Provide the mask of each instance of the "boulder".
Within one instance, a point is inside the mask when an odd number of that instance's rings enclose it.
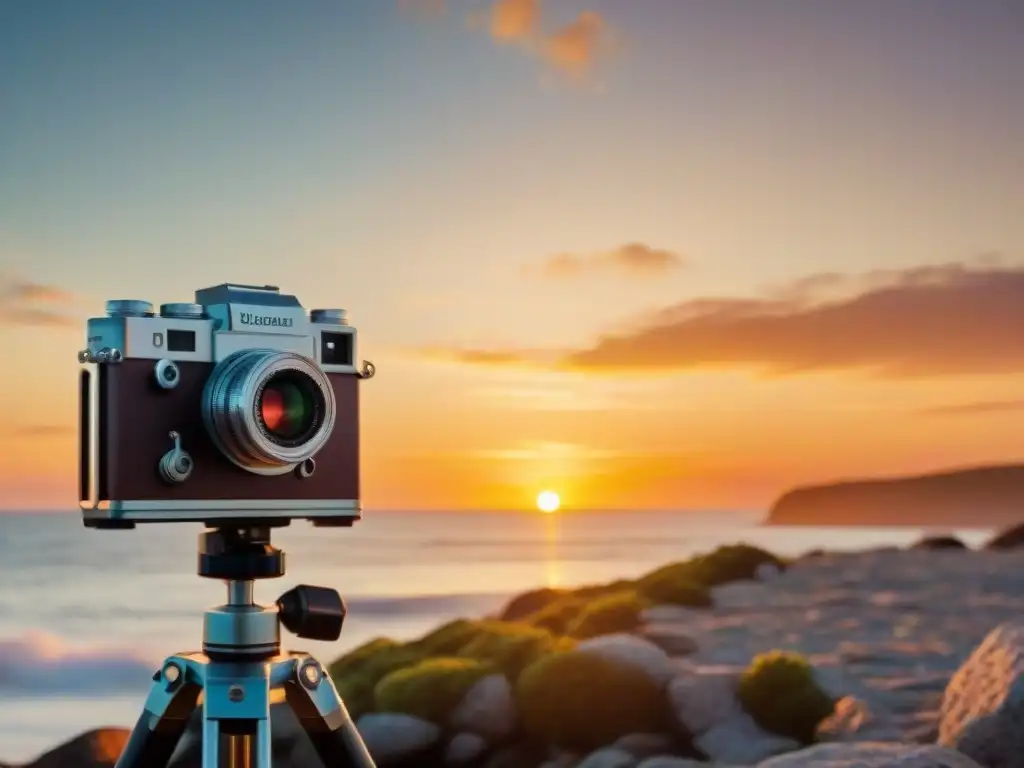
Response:
[[[480,735],[473,733],[460,733],[451,738],[445,750],[444,759],[445,765],[452,766],[461,766],[474,765],[485,754],[489,747],[487,741]]]
[[[526,618],[553,603],[565,597],[568,593],[564,590],[545,587],[523,593],[511,599],[499,613],[499,618],[504,621],[518,621]]]
[[[408,715],[393,713],[371,713],[363,716],[358,720],[357,727],[368,749],[378,768],[392,768],[392,766],[417,766],[428,762],[432,757],[441,734],[440,728],[436,725]]]
[[[593,752],[576,764],[576,768],[633,768],[636,763],[635,757],[628,752],[612,747],[606,747]]]
[[[759,726],[749,714],[742,712],[713,727],[694,739],[695,746],[713,761],[741,765],[753,765],[773,756],[800,749],[801,744],[793,739],[767,732]]]
[[[694,670],[679,674],[670,682],[667,689],[670,706],[677,720],[688,732],[698,736],[741,715],[742,709],[737,698],[739,673]]]
[[[818,745],[775,757],[759,764],[758,768],[983,768],[969,758],[953,749],[934,746],[926,746],[891,743],[865,743],[854,744],[834,744]]]
[[[130,734],[130,730],[119,728],[102,728],[88,731],[44,754],[24,768],[112,768],[121,754]]]
[[[1004,624],[992,631],[963,664],[950,680],[942,700],[939,727],[939,744],[955,748],[988,768],[1018,768],[1024,764],[1024,625]]]
[[[612,746],[618,749],[629,753],[638,759],[672,753],[675,742],[674,738],[666,734],[650,733],[633,733],[620,737]]]
[[[609,661],[623,665],[645,674],[659,686],[665,686],[675,674],[675,668],[668,654],[652,642],[630,634],[613,634],[600,636],[580,642],[576,647],[576,652],[600,656]]]
[[[451,715],[450,724],[455,730],[478,734],[495,743],[502,741],[512,734],[517,724],[517,712],[510,683],[504,675],[494,674],[483,678],[475,683]]]

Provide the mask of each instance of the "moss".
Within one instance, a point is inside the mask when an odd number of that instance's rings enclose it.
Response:
[[[662,689],[646,674],[596,655],[569,651],[547,655],[523,671],[516,686],[515,693],[525,733],[531,740],[572,750],[590,751],[613,742],[622,736],[633,733],[660,733],[668,728],[668,709]]]
[[[587,604],[579,615],[568,627],[568,633],[573,637],[580,639],[635,630],[641,624],[641,613],[648,603],[634,591],[627,590],[603,596]]]
[[[585,600],[573,595],[567,595],[561,599],[548,605],[527,617],[525,621],[532,625],[549,631],[558,635],[566,634],[570,625],[579,615],[587,604]]]
[[[408,714],[444,726],[451,714],[475,683],[495,670],[490,664],[467,658],[448,658],[443,657],[425,660],[415,665],[391,672],[376,685],[374,696],[377,711]]]
[[[409,646],[419,651],[423,657],[438,656],[454,656],[479,633],[479,622],[465,619],[456,619],[441,626],[429,632],[417,640],[410,642]]]
[[[637,585],[639,593],[653,604],[670,604],[694,607],[711,607],[712,599],[707,586],[695,580],[689,571],[684,569],[672,569],[652,574]]]
[[[480,622],[478,635],[461,650],[459,655],[488,663],[514,681],[523,669],[545,655],[558,650],[566,650],[574,645],[573,641],[555,636],[547,630],[522,623],[488,621]]]
[[[423,654],[417,649],[386,638],[377,638],[366,643],[338,659],[330,665],[328,671],[352,717],[356,718],[375,709],[374,690],[379,681],[391,672],[417,663],[423,659]]]
[[[574,589],[572,593],[575,597],[588,601],[597,598],[633,589],[635,585],[633,581],[623,579],[604,584],[588,585]]]
[[[800,655],[781,651],[774,651],[757,656],[741,677],[738,694],[741,704],[760,726],[768,730],[797,740],[805,744],[813,742],[817,726],[834,711],[834,702],[816,683],[811,665]]]
[[[549,588],[540,588],[523,593],[511,599],[499,614],[500,619],[506,621],[519,621],[559,600],[568,594],[565,590]]]
[[[784,563],[773,554],[754,546],[741,543],[741,544],[722,546],[708,554],[694,558],[689,564],[692,571],[692,577],[697,581],[711,587],[731,582],[754,579],[758,568],[763,564],[771,564],[781,570],[785,567]]]

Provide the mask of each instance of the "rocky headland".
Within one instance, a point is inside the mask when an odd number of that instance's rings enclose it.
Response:
[[[513,599],[498,617],[454,621],[410,642],[377,638],[336,660],[329,671],[380,768],[684,768],[756,766],[763,768],[1024,768],[1024,535],[1014,529],[975,552],[948,536],[925,541],[913,548],[844,553],[815,552],[788,562],[754,547],[738,545],[660,568],[641,578],[568,591],[536,590]],[[28,764],[32,768],[110,768],[124,744],[128,730],[111,728],[87,733]],[[274,768],[320,768],[310,744],[285,705],[273,706]],[[199,735],[193,722],[172,762],[173,768],[200,768]]]
[[[843,525],[939,527],[945,528],[1003,526],[1017,522],[1024,503],[1024,465],[1004,465],[962,469],[905,477],[853,480],[800,487],[784,493],[772,506],[768,516],[768,524],[785,525]]]

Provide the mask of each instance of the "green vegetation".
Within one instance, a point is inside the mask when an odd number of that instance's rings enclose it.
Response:
[[[350,714],[355,718],[375,709],[374,690],[380,680],[393,671],[404,668],[421,661],[423,657],[416,649],[385,638],[378,638],[360,646],[331,664],[328,671],[345,703]]]
[[[603,635],[634,631],[641,624],[641,612],[649,604],[633,590],[624,590],[597,598],[588,603],[568,627],[568,632],[573,638],[584,639]]]
[[[812,744],[818,724],[834,711],[834,702],[816,683],[811,665],[800,655],[779,651],[774,651],[757,656],[741,677],[738,694],[741,704],[760,726],[768,730],[797,740],[805,744]]]
[[[516,680],[522,670],[543,656],[556,650],[567,650],[573,646],[573,640],[557,637],[547,630],[524,623],[493,621],[478,622],[476,635],[459,651],[459,655],[491,664],[512,681]]]
[[[466,658],[446,658],[442,657],[422,661],[415,665],[391,672],[378,683],[373,694],[377,711],[406,713],[443,726],[470,689],[482,678],[494,672],[490,664]]]
[[[693,607],[711,607],[712,599],[707,586],[695,580],[686,567],[653,572],[639,582],[637,588],[641,595],[654,604],[669,604]]]
[[[568,749],[589,751],[611,743],[621,736],[632,733],[660,733],[668,727],[668,709],[664,694],[658,685],[644,673],[595,655],[570,651],[554,653],[543,658],[524,670],[516,687],[516,698],[526,734],[540,743],[556,745]]]
[[[577,641],[603,635],[635,631],[640,626],[642,610],[653,604],[673,604],[700,608],[712,605],[711,586],[752,578],[763,562],[784,568],[784,561],[756,547],[740,543],[661,567],[638,579],[591,585],[573,590],[544,588],[525,593],[509,601],[499,619],[459,619],[443,624],[419,638],[403,643],[386,638],[373,639],[331,663],[329,672],[354,718],[372,711],[402,712],[442,724],[476,681],[489,674],[503,673],[513,685],[527,734],[539,745],[554,744],[570,749],[594,749],[628,733],[664,731],[669,710],[662,692],[647,676],[596,655],[573,653]],[[764,728],[809,742],[819,722],[831,712],[834,704],[814,683],[810,667],[798,656],[774,653],[757,658],[742,678],[740,695],[743,705]]]

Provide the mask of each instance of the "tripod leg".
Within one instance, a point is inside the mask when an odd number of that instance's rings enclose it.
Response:
[[[294,654],[283,663],[290,667],[284,677],[284,688],[287,702],[297,717],[325,768],[375,768],[374,763],[333,683],[317,660],[307,654]]]
[[[186,728],[189,718],[196,708],[201,686],[188,659],[171,656],[154,676],[154,682],[142,712],[117,763],[114,768],[166,768],[169,761]]]

